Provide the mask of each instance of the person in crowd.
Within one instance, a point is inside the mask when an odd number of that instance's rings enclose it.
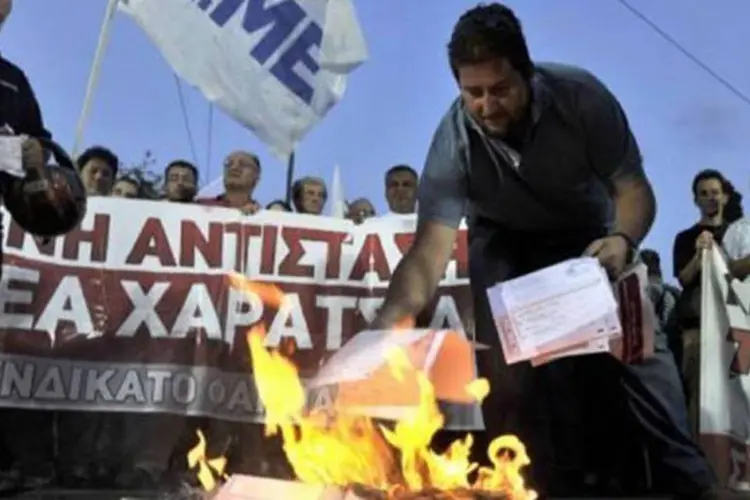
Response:
[[[658,324],[662,331],[666,331],[669,338],[671,333],[670,324],[676,305],[681,293],[680,289],[664,282],[662,273],[660,256],[654,249],[643,249],[640,253],[640,257],[643,263],[647,266],[648,280],[648,293],[654,308],[655,313]]]
[[[387,171],[385,177],[385,194],[389,209],[391,214],[406,215],[414,214],[416,210],[416,204],[418,180],[418,174],[414,169],[407,165],[396,165]]]
[[[194,201],[198,190],[199,172],[196,166],[185,160],[176,160],[168,164],[164,172],[164,199],[172,202],[189,203]]]
[[[728,226],[744,217],[744,210],[742,204],[743,195],[735,189],[734,185],[729,180],[725,180],[724,189],[727,194],[728,201],[724,209],[724,219],[727,225]]]
[[[266,206],[266,210],[288,212],[292,212],[292,208],[286,201],[280,200],[274,200]]]
[[[365,220],[376,216],[376,212],[372,203],[366,198],[358,198],[348,204],[348,208],[346,218],[355,222],[355,224],[362,224]]]
[[[52,140],[50,132],[46,129],[38,101],[26,74],[2,54],[0,61],[0,136],[28,136],[21,144],[21,165],[26,174],[23,178],[0,175],[2,202],[15,222],[29,233],[46,237],[63,234],[77,225],[85,213],[85,191],[79,174],[74,170],[52,166],[48,162],[50,158],[46,143]],[[0,496],[12,498],[19,490],[40,488],[49,484],[54,478],[54,412],[37,409],[21,409],[4,406],[0,411],[0,463],[3,469],[0,473]],[[0,28],[4,27],[12,11],[12,1],[0,0]],[[36,352],[44,346],[35,344],[32,338],[15,345],[24,353],[24,345]],[[6,353],[12,352],[12,335],[4,337]]]
[[[224,162],[224,176],[223,176],[225,191],[217,197],[197,199],[196,203],[203,205],[216,206],[221,206],[240,209],[244,214],[255,214],[260,208],[259,203],[252,197],[261,175],[261,164],[258,156],[246,151],[236,151],[228,155]]]
[[[119,158],[110,150],[101,146],[94,146],[84,151],[77,159],[77,164],[89,196],[109,196],[118,173],[120,164]]]
[[[324,207],[326,203],[328,194],[325,182],[321,179],[316,177],[304,177],[294,182],[292,188],[292,202],[296,212],[300,213],[316,215],[321,215]]]
[[[114,184],[112,190],[112,197],[133,198],[141,198],[141,186],[137,179],[131,176],[121,176]]]
[[[616,454],[639,441],[630,433],[619,441],[612,429],[632,425],[648,450],[654,469],[655,488],[679,496],[713,498],[715,477],[689,433],[678,372],[661,333],[653,356],[639,365],[625,365],[607,354],[565,358],[536,368],[527,363],[506,365],[486,293],[489,286],[580,255],[595,256],[613,279],[622,273],[651,227],[655,216],[654,193],[643,169],[640,151],[620,103],[601,81],[584,69],[558,64],[536,64],[531,60],[520,23],[510,8],[496,2],[471,8],[458,19],[448,46],[448,60],[461,93],[441,121],[434,136],[418,188],[419,232],[395,271],[383,304],[370,328],[386,329],[422,311],[434,294],[452,254],[460,223],[467,209],[471,212],[469,235],[470,281],[473,289],[477,341],[491,347],[477,353],[480,374],[489,379],[492,387],[483,405],[486,433],[476,436],[477,460],[485,462],[486,441],[499,434],[515,433],[527,446],[533,463],[526,471],[532,485],[549,497],[581,494],[592,475],[608,493]]]
[[[693,199],[699,211],[699,219],[697,223],[677,234],[673,246],[673,271],[683,290],[675,310],[675,319],[682,345],[680,349],[681,369],[688,409],[689,420],[694,436],[698,433],[699,402],[698,398],[700,361],[700,310],[701,304],[700,283],[701,254],[703,249],[708,249],[716,242],[720,243],[727,228],[726,209],[731,199],[737,199],[736,195],[732,196],[734,189],[721,173],[715,170],[703,170],[694,177],[692,184]]]
[[[750,274],[750,218],[746,217],[742,217],[729,225],[722,240],[724,249],[728,262],[728,266],[733,276],[741,280],[745,280]]]

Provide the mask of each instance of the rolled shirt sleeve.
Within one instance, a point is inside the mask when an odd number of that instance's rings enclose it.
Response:
[[[453,228],[458,228],[465,214],[468,201],[468,190],[466,146],[466,132],[460,120],[458,107],[455,103],[443,119],[434,135],[420,179],[418,190],[418,223],[435,222]]]

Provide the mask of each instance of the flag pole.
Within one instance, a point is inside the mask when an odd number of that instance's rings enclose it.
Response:
[[[286,187],[286,200],[287,204],[292,205],[292,189],[294,181],[295,155],[295,153],[293,150],[289,157],[287,166]]]
[[[80,148],[86,123],[93,98],[94,91],[97,85],[103,57],[109,38],[110,30],[116,9],[119,0],[109,0],[106,9],[103,22],[100,30],[99,37],[91,68],[89,75],[83,104],[77,125],[75,138],[72,150],[72,156],[77,156]]]

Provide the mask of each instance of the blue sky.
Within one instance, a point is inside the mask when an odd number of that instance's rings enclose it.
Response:
[[[507,2],[516,11],[524,25],[533,58],[540,61],[557,61],[583,66],[598,75],[621,99],[640,143],[659,202],[658,220],[647,242],[662,253],[665,274],[671,274],[671,246],[675,232],[693,223],[696,216],[690,193],[690,179],[700,169],[710,167],[722,170],[749,199],[747,160],[750,156],[750,107],[670,45],[615,0],[518,0]],[[346,97],[304,141],[297,153],[297,173],[330,178],[334,163],[340,165],[348,198],[367,196],[383,211],[383,172],[394,163],[409,163],[421,170],[429,140],[443,112],[457,93],[445,57],[445,45],[457,16],[477,2],[466,0],[361,0],[355,3],[369,44],[370,59],[353,74]],[[149,148],[161,166],[178,157],[192,158],[173,75],[155,48],[127,17],[117,14],[85,138],[85,144],[104,144],[116,151],[125,163],[138,161]],[[3,54],[26,70],[39,98],[47,124],[61,145],[71,148],[106,0],[19,0],[0,37]],[[743,47],[749,45],[750,2],[743,0],[713,0],[710,4],[701,0],[631,0],[632,4],[739,89],[750,95],[750,65],[744,63]],[[199,93],[186,89],[187,106],[203,177],[218,176],[223,156],[233,149],[245,148],[258,153],[265,163],[258,199],[265,202],[284,196],[285,166],[239,125],[217,112],[214,116],[210,162],[208,152],[208,104]]]

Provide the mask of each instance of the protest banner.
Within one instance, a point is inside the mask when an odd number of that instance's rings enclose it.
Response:
[[[734,488],[746,486],[750,480],[750,399],[750,318],[748,314],[750,302],[750,286],[731,277],[722,253],[715,247],[709,251],[704,251],[702,263],[702,284],[700,370],[700,442],[722,485]]]
[[[402,220],[390,225],[386,219],[357,227],[347,220],[272,212],[243,216],[236,210],[137,200],[91,198],[88,213],[79,229],[44,245],[11,222],[4,235],[6,255],[0,287],[0,406],[37,409],[118,412],[161,412],[212,417],[243,422],[261,422],[264,414],[254,387],[245,332],[258,321],[268,325],[266,346],[283,348],[291,340],[296,346],[290,355],[304,377],[309,377],[334,350],[373,319],[398,261],[412,242],[414,226]],[[428,328],[462,330],[462,322],[470,320],[466,236],[462,231],[437,295],[426,312]],[[278,287],[286,294],[283,307],[269,306],[261,291],[242,291],[229,286],[227,276],[231,271],[246,276],[250,281]],[[311,405],[333,396],[323,388],[310,394]]]

